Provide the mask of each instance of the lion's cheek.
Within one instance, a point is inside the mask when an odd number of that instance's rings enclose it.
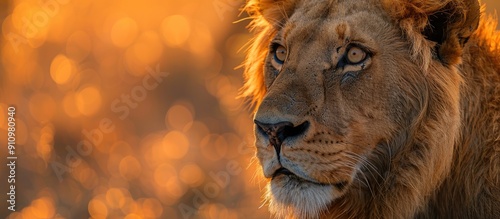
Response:
[[[346,186],[351,184],[355,176],[358,164],[354,164],[351,160],[348,165],[342,165],[340,166],[336,165],[332,167],[328,168],[317,168],[319,169],[307,168],[306,171],[311,174],[309,175],[313,178],[320,182],[325,183],[332,183],[339,184],[339,192],[345,192]]]

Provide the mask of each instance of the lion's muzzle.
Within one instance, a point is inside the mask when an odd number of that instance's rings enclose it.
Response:
[[[272,146],[275,148],[277,156],[280,156],[281,147],[284,140],[288,138],[292,138],[300,135],[306,132],[309,126],[309,122],[304,122],[298,126],[294,126],[294,124],[290,122],[284,121],[286,122],[279,122],[274,124],[270,124],[256,120],[254,121],[257,126],[259,134],[260,134],[269,139],[270,146]]]

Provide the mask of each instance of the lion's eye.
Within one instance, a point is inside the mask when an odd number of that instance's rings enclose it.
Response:
[[[358,64],[363,61],[364,61],[367,56],[366,52],[361,49],[357,47],[353,47],[349,49],[347,53],[347,59],[350,64]]]
[[[285,47],[283,46],[279,45],[274,49],[273,53],[273,57],[272,62],[273,67],[277,69],[278,70],[280,70],[282,65],[283,65],[287,55],[287,51]]]
[[[275,51],[274,57],[276,60],[278,62],[282,64],[285,60],[287,52],[286,48],[282,46],[278,46]]]

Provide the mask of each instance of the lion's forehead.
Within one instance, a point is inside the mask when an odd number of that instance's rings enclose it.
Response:
[[[382,29],[387,28],[388,19],[387,15],[383,10],[378,1],[369,0],[353,1],[342,1],[321,0],[317,1],[306,1],[299,5],[280,31],[279,36],[284,38],[287,43],[292,44],[299,42],[304,47],[309,47],[313,44],[322,44],[317,46],[325,48],[328,46],[336,46],[344,44],[350,40],[357,40],[369,43],[375,42],[382,31]]]
[[[296,6],[294,15],[296,16],[295,20],[319,20],[340,19],[347,16],[358,13],[364,12],[368,12],[372,14],[377,14],[384,13],[384,11],[380,0],[347,0],[343,1],[335,0],[319,0],[315,1],[300,1]],[[292,20],[294,19],[292,16]]]

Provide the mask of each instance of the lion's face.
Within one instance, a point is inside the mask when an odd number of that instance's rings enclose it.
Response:
[[[408,117],[416,116],[411,112],[420,97],[412,96],[423,77],[414,77],[420,74],[421,68],[411,60],[409,50],[395,26],[390,25],[381,9],[362,1],[352,1],[336,2],[334,6],[327,1],[304,1],[293,12],[289,19],[281,24],[271,39],[264,67],[264,82],[266,93],[255,114],[255,128],[257,155],[266,178],[270,179],[269,194],[271,209],[284,216],[290,213],[303,217],[315,216],[331,203],[364,181],[363,174],[379,174],[374,171],[369,159],[383,143],[393,138],[395,131],[405,125]]]

